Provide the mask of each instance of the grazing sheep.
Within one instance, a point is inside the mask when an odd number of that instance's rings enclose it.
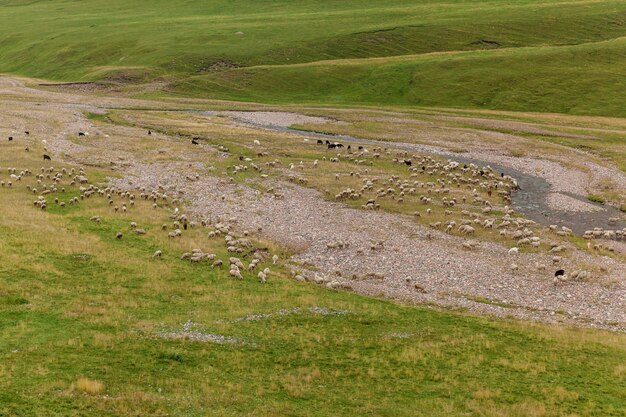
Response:
[[[478,247],[479,246],[478,242],[474,241],[467,241],[462,243],[463,248],[470,250],[472,250]]]
[[[464,224],[459,227],[458,230],[459,231],[464,234],[473,234],[475,233],[475,229],[471,226]]]
[[[162,251],[160,250],[156,250],[152,257],[152,259],[160,258],[158,259],[160,259],[162,255]]]
[[[560,269],[555,272],[553,281],[555,285],[559,282],[564,282],[568,280],[568,276],[567,275],[563,269]]]
[[[253,259],[249,265],[248,266],[247,270],[249,271],[253,271],[256,267],[260,261],[259,259]]]
[[[576,270],[571,273],[569,277],[572,279],[577,279],[582,281],[586,280],[590,277],[590,273],[588,271],[582,270]]]
[[[236,278],[242,280],[243,278],[237,265],[233,264],[231,264],[229,272],[229,275],[234,278]]]
[[[117,232],[116,237],[116,239],[121,240],[123,238],[123,234],[121,232]]]
[[[511,255],[517,255],[519,252],[519,248],[517,247],[513,247],[509,249],[508,254]]]
[[[266,274],[262,271],[258,273],[258,277],[262,283],[266,283],[267,278]]]

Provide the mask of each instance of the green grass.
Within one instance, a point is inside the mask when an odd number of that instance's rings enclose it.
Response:
[[[623,73],[626,38],[597,44],[589,44],[574,46],[526,48],[378,59],[352,60],[295,65],[266,66],[235,69],[187,78],[175,84],[175,89],[188,95],[239,100],[284,103],[296,102],[313,104],[320,103],[339,105],[381,105],[505,109],[519,111],[542,111],[560,113],[625,116],[622,96],[615,93],[625,89]]]
[[[502,1],[477,0],[452,2],[395,0],[382,3],[374,0],[258,1],[152,1],[147,8],[144,2],[91,0],[87,2],[64,0],[37,2],[0,0],[0,71],[48,79],[70,81],[94,80],[133,83],[162,79],[173,82],[168,93],[250,101],[350,105],[447,106],[473,108],[544,111],[583,114],[624,116],[623,73],[625,58],[626,14],[621,0],[563,2],[530,0]]]
[[[35,180],[30,177],[0,192],[0,416],[61,415],[134,416],[138,415],[231,416],[355,416],[440,416],[459,415],[482,416],[623,416],[626,400],[623,388],[626,376],[626,341],[624,335],[598,331],[547,326],[484,318],[396,304],[293,282],[280,267],[265,286],[246,273],[244,281],[232,281],[225,271],[181,261],[180,254],[197,247],[227,259],[222,239],[207,239],[205,229],[191,229],[179,240],[167,239],[159,226],[169,221],[167,208],[153,210],[151,203],[141,200],[125,214],[111,210],[104,198],[94,197],[63,209],[52,204],[45,213],[32,205],[33,196],[24,188]],[[163,339],[161,332],[179,331],[188,319],[198,324],[197,330],[240,340],[232,345]],[[0,143],[0,167],[13,166],[39,171],[41,163],[34,160],[36,152],[25,153],[19,144]],[[133,235],[128,227],[131,220],[149,232],[144,236]],[[325,316],[309,311],[311,306],[347,313]],[[249,314],[275,314],[259,321],[236,320]],[[88,174],[94,181],[111,173],[93,169]],[[63,201],[77,194],[70,188],[55,196]],[[276,315],[277,310],[301,308],[296,314]],[[162,261],[150,259],[157,248],[165,252]],[[99,226],[88,219],[94,215],[102,216]],[[123,240],[115,240],[117,230],[124,232]],[[0,176],[8,177],[3,167]]]
[[[604,204],[604,200],[602,197],[594,195],[590,195],[586,197],[589,201],[601,204]]]

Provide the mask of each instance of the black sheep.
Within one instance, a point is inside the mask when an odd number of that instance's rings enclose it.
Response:
[[[44,153],[43,158],[44,162],[46,160],[51,160],[51,157],[49,155],[45,154]]]
[[[85,133],[83,132],[79,132],[78,134],[79,138],[81,136],[85,136]]]
[[[192,138],[192,139],[191,143],[195,145],[198,145],[199,144],[198,139],[200,138]]]
[[[11,136],[9,136],[8,139],[9,141],[13,141],[13,137]]]
[[[317,142],[318,145],[323,145],[324,144],[323,141],[318,139]]]

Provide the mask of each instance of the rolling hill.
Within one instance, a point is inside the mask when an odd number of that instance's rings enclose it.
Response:
[[[120,83],[165,81],[167,93],[262,102],[355,105],[441,106],[625,116],[624,71],[626,60],[626,8],[622,1],[453,1],[449,2],[393,0],[383,3],[371,0],[297,2],[293,1],[154,1],[150,2],[88,0],[0,1],[0,72],[61,81],[106,81]]]

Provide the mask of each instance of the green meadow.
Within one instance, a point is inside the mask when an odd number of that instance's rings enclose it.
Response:
[[[91,81],[124,83],[163,81],[163,94],[281,103],[299,103],[332,105],[427,106],[557,112],[577,114],[625,116],[624,71],[626,60],[626,8],[622,1],[613,0],[563,2],[530,0],[508,1],[326,1],[150,1],[30,1],[0,0],[0,71],[58,81]]]
[[[228,274],[228,254],[223,237],[209,238],[204,227],[191,228],[179,239],[169,239],[161,226],[173,231],[172,204],[139,199],[126,212],[113,210],[106,197],[96,196],[63,207],[52,200],[66,202],[82,193],[65,175],[45,211],[32,204],[39,194],[26,188],[41,187],[34,175],[11,180],[7,167],[41,173],[42,138],[31,133],[28,153],[21,131],[32,125],[51,134],[63,131],[53,117],[40,119],[54,99],[15,96],[17,116],[8,114],[1,128],[7,135],[19,130],[15,142],[0,138],[0,358],[0,417],[47,416],[199,416],[554,417],[626,417],[626,334],[616,332],[475,316],[461,309],[404,304],[294,281],[285,263],[291,249],[252,239],[256,249],[281,256],[277,266],[268,257],[259,267],[273,270],[266,285],[246,271],[243,280],[234,280]],[[429,122],[441,114],[534,123],[548,132],[543,134],[486,126],[485,130],[523,135],[528,141],[511,150],[522,156],[537,149],[556,154],[562,145],[588,151],[625,171],[623,130],[626,105],[626,5],[623,0],[447,0],[312,0],[308,1],[266,0],[0,0],[0,73],[31,78],[27,83],[95,82],[107,88],[93,92],[94,101],[101,92],[163,101],[162,106],[263,108],[257,105],[191,101],[195,98],[274,104],[299,111],[308,106],[355,107],[341,116],[354,123],[300,126],[296,128],[376,139],[395,134],[395,140],[411,142],[416,128],[389,120],[359,122],[359,113],[374,109],[401,109],[418,121]],[[206,145],[228,144],[233,155],[211,161],[220,172],[240,163],[237,155],[261,159],[248,145],[254,137],[268,143],[271,159],[315,161],[324,155],[284,138],[241,134],[216,118],[211,123],[192,113],[163,114],[122,107],[103,115],[82,109],[85,118],[98,127],[110,126],[109,146],[148,158],[145,163],[177,159],[176,145],[158,142],[171,153],[152,152],[156,135],[188,139],[199,134]],[[311,174],[310,188],[322,189],[329,200],[347,184],[357,189],[361,178],[349,178],[355,166],[321,161],[327,176]],[[91,183],[103,187],[120,172],[103,159],[85,167]],[[182,254],[198,248],[225,261],[224,268],[181,260]],[[589,200],[624,202],[611,183]],[[55,171],[72,168],[70,156],[53,154]],[[388,161],[380,165],[380,176],[405,171],[405,167]],[[446,121],[448,127],[477,127],[476,121]],[[388,212],[410,214],[409,205],[392,204]],[[140,128],[142,136],[122,136],[129,127]],[[240,185],[256,174],[251,170],[238,176]],[[508,308],[480,296],[471,301]],[[146,234],[135,234],[130,223],[136,221]],[[337,182],[332,170],[345,175],[347,182]],[[445,212],[435,210],[433,219],[445,220]],[[567,319],[563,312],[554,311],[555,320]],[[615,118],[572,117],[568,115],[610,116]],[[331,110],[309,110],[328,117]],[[242,254],[247,265],[254,253]],[[347,203],[358,208],[364,200]]]
[[[264,263],[274,270],[268,284],[262,284],[248,272],[242,281],[230,279],[226,270],[180,260],[181,253],[196,248],[228,258],[221,238],[210,240],[202,228],[188,231],[181,239],[169,240],[159,227],[169,221],[170,206],[140,200],[125,213],[112,210],[105,197],[92,197],[64,208],[52,203],[45,212],[34,206],[26,185],[37,186],[33,177],[24,177],[19,185],[0,187],[0,406],[1,416],[171,416],[357,416],[623,416],[626,408],[626,338],[621,334],[474,317],[462,313],[402,305],[293,281],[282,267]],[[1,142],[0,166],[13,166],[38,172],[41,164],[17,145]],[[55,194],[62,202],[78,195],[77,187],[63,183],[66,190]],[[96,184],[112,173],[94,168],[86,173]],[[136,221],[148,234],[134,235],[129,222]],[[257,246],[279,254],[282,250],[262,241]],[[151,259],[157,248],[163,251],[163,259]],[[114,237],[120,230],[124,236],[120,241]],[[100,216],[100,225],[89,219]],[[198,339],[216,337],[217,342]]]

